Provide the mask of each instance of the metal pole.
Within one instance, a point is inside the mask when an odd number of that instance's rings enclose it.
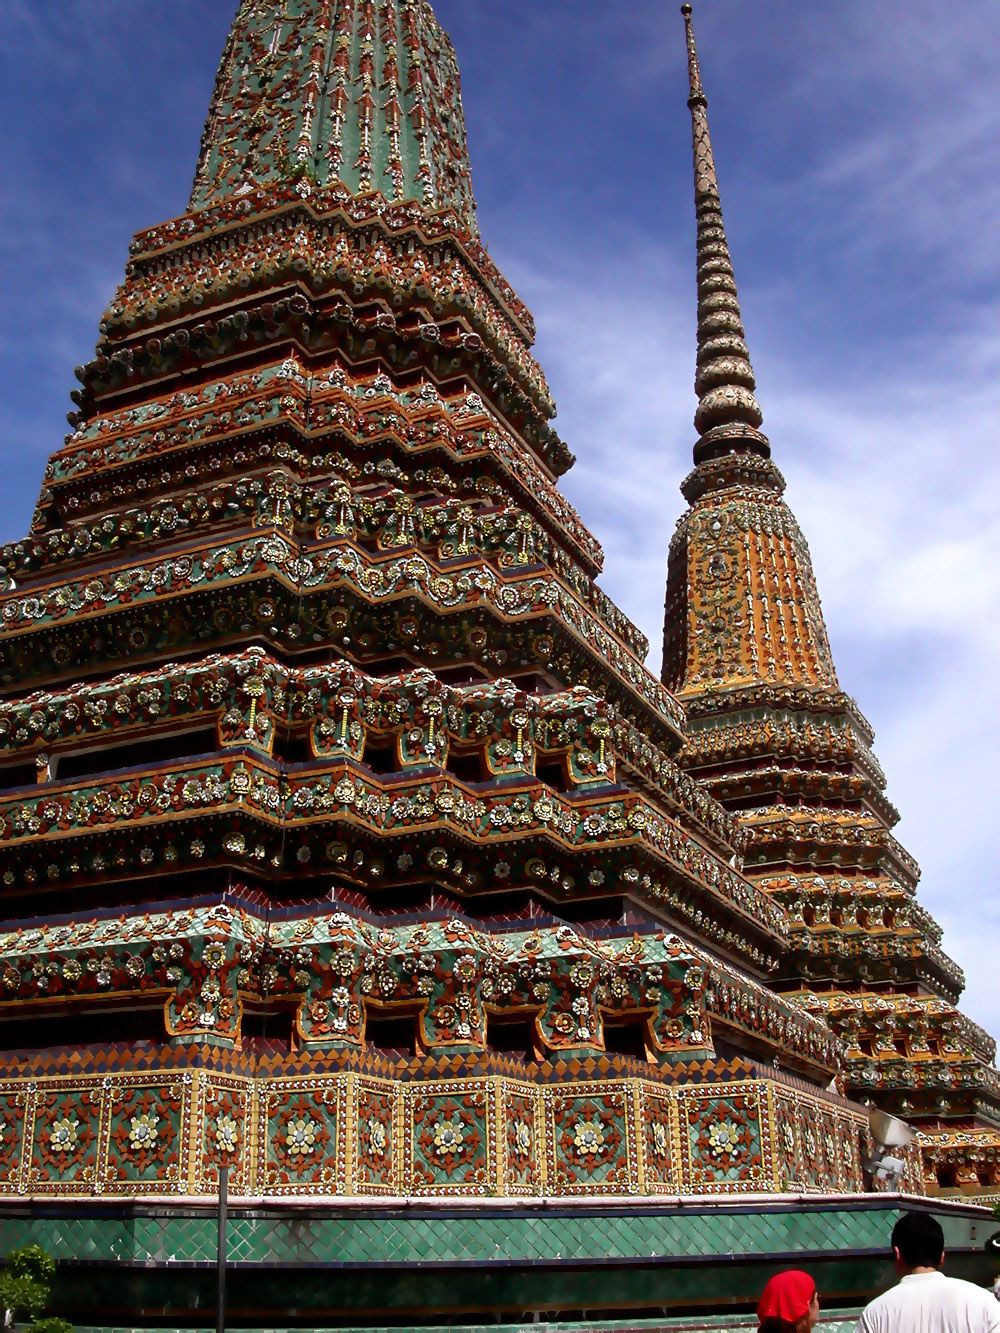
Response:
[[[228,1165],[221,1165],[219,1173],[218,1251],[217,1260],[218,1287],[217,1292],[217,1312],[216,1327],[217,1333],[225,1333],[225,1305],[226,1283],[227,1239],[228,1171]]]

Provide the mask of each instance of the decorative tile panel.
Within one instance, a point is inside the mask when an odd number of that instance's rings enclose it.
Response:
[[[539,1123],[539,1101],[533,1089],[507,1085],[504,1091],[503,1115],[501,1125],[505,1142],[505,1187],[503,1192],[512,1195],[537,1195],[543,1193],[543,1167],[544,1121]]]
[[[485,1194],[495,1191],[496,1135],[496,1113],[495,1090],[490,1082],[461,1080],[449,1085],[407,1089],[406,1101],[406,1178],[407,1192],[414,1195]]]
[[[215,1076],[210,1079],[202,1075],[199,1079],[198,1093],[199,1103],[195,1129],[201,1131],[195,1142],[193,1166],[194,1193],[217,1193],[220,1169],[224,1164],[228,1169],[228,1188],[233,1194],[251,1193],[252,1165],[249,1142],[253,1134],[251,1111],[251,1084],[245,1080]]]
[[[295,1195],[344,1193],[345,1184],[344,1159],[338,1121],[343,1114],[344,1080],[297,1079],[273,1081],[262,1090],[258,1133],[263,1137],[262,1172],[259,1183],[267,1193]]]
[[[549,1192],[556,1194],[626,1194],[635,1188],[635,1121],[631,1087],[624,1083],[574,1087],[546,1098]]]
[[[667,1096],[658,1094],[647,1086],[640,1088],[640,1112],[639,1131],[643,1152],[645,1189],[650,1193],[676,1193],[680,1188],[680,1158],[677,1151],[679,1134],[676,1125],[676,1101]]]
[[[765,1145],[762,1140],[760,1086],[727,1085],[707,1096],[684,1091],[680,1095],[681,1130],[686,1137],[686,1185],[695,1192],[737,1192],[766,1189],[774,1186],[765,1168]]]
[[[198,1069],[6,1084],[0,1094],[0,1199],[27,1193],[214,1196],[218,1191],[219,1166],[227,1164],[232,1197],[263,1195],[433,1197],[495,1195],[517,1197],[769,1191],[853,1191],[863,1187],[860,1146],[867,1119],[844,1104],[754,1079],[718,1084],[664,1084],[636,1076],[537,1083],[508,1077],[399,1078],[341,1070],[304,1077],[244,1077]],[[30,1175],[20,1167],[21,1136],[26,1136]]]
[[[33,1135],[27,1185],[31,1193],[89,1193],[101,1190],[98,1166],[101,1128],[102,1087],[96,1082],[77,1087],[67,1083],[38,1088],[34,1095]]]
[[[355,1192],[361,1195],[398,1194],[400,1190],[399,1176],[399,1121],[398,1108],[402,1100],[401,1090],[393,1083],[377,1083],[359,1079],[355,1082],[351,1131],[354,1160],[353,1182]]]
[[[130,1080],[124,1085],[114,1083],[105,1089],[107,1136],[106,1162],[102,1174],[104,1189],[118,1191],[125,1188],[134,1193],[163,1193],[186,1190],[187,1180],[186,1145],[189,1139],[187,1123],[192,1076],[188,1074],[167,1083]]]
[[[16,1194],[19,1190],[22,1178],[22,1154],[26,1143],[31,1144],[31,1122],[34,1116],[34,1096],[29,1092],[28,1087],[23,1085],[0,1085],[0,1187],[5,1193]]]

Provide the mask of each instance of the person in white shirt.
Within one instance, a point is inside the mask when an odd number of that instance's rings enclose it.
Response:
[[[1000,1333],[1000,1305],[991,1292],[968,1282],[945,1276],[940,1270],[944,1257],[944,1237],[940,1224],[930,1214],[910,1212],[903,1215],[893,1229],[891,1241],[897,1271],[901,1279],[898,1285],[869,1304],[863,1312],[856,1333]]]

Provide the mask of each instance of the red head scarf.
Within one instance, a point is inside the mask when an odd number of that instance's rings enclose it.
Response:
[[[810,1303],[816,1291],[816,1285],[812,1277],[803,1271],[790,1270],[774,1276],[767,1283],[759,1303],[757,1313],[760,1321],[767,1319],[781,1319],[792,1325],[808,1313]]]

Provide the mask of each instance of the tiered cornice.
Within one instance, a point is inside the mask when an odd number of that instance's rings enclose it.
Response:
[[[424,1054],[490,1049],[488,1028],[519,1016],[532,1030],[526,1057],[545,1059],[606,1052],[605,1028],[633,1018],[641,1030],[652,1065],[712,1056],[710,1013],[728,1034],[743,1031],[757,1040],[781,1038],[789,1058],[819,1077],[834,1068],[842,1048],[822,1021],[669,932],[612,928],[584,932],[552,917],[485,930],[460,915],[431,910],[417,923],[384,915],[367,918],[355,911],[285,912],[271,926],[262,910],[244,905],[256,896],[243,884],[224,902],[209,908],[199,901],[170,907],[152,930],[143,914],[56,921],[39,929],[19,925],[0,937],[0,1017],[18,1016],[18,1006],[100,997],[106,1004],[125,998],[162,1016],[165,1036],[241,1049],[243,1014],[268,1004],[290,1011],[305,1052],[363,1050],[366,1022],[394,1009],[412,1022],[415,1051]]]
[[[302,197],[264,194],[243,224],[215,229],[197,239],[184,239],[165,252],[134,247],[125,281],[105,313],[96,358],[76,371],[83,387],[74,396],[80,408],[68,418],[78,433],[97,413],[131,405],[137,373],[150,382],[167,382],[178,374],[216,364],[227,377],[259,360],[261,351],[280,343],[308,358],[337,348],[349,365],[385,364],[408,386],[418,364],[424,378],[440,386],[456,380],[478,388],[529,444],[550,477],[564,473],[574,458],[547,422],[556,412],[543,375],[529,352],[534,330],[479,246],[467,244],[451,218],[438,219],[434,227],[410,207],[369,219],[336,191],[308,188]]]
[[[535,696],[506,680],[452,688],[425,670],[389,679],[370,677],[347,664],[291,671],[258,648],[235,656],[207,658],[195,668],[175,666],[54,693],[39,692],[0,712],[0,743],[12,764],[0,770],[0,836],[10,853],[3,883],[36,893],[39,880],[32,848],[43,842],[53,856],[43,878],[46,892],[58,898],[72,883],[91,884],[115,862],[149,871],[267,863],[273,875],[306,878],[330,872],[381,891],[413,880],[417,846],[430,868],[462,894],[494,893],[499,878],[505,888],[533,885],[540,896],[603,899],[611,891],[667,907],[758,968],[768,965],[784,938],[784,915],[728,866],[730,823],[669,759],[637,735],[603,699],[583,689]],[[570,868],[545,867],[537,854],[543,845],[595,850],[583,879]],[[615,783],[618,750],[656,802]],[[325,832],[322,852],[288,837],[303,821]],[[405,838],[407,851],[387,857],[371,845],[373,835],[387,848]],[[199,811],[210,819],[192,843],[190,816]],[[142,845],[121,851],[121,831],[132,828]],[[213,832],[217,814],[227,814],[228,835]],[[156,750],[186,759],[163,767]],[[489,859],[500,834],[505,846],[499,861]],[[73,765],[74,782],[59,781],[66,764]]]

